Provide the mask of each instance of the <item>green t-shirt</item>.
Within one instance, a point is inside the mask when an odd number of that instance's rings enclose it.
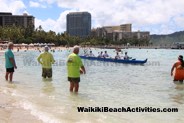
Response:
[[[41,53],[39,57],[37,59],[40,64],[42,64],[42,68],[52,68],[52,64],[54,64],[54,59],[52,54],[48,52],[43,52],[45,53]]]
[[[13,54],[12,50],[8,49],[5,53],[5,67],[8,68],[13,68],[14,67],[11,61],[10,62],[10,58],[14,58],[14,54]]]
[[[80,77],[80,69],[83,65],[81,58],[77,55],[77,54],[73,53],[69,55],[68,58],[67,62],[68,76],[69,77],[77,78]]]

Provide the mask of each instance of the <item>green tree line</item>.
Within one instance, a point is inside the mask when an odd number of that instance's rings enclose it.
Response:
[[[10,26],[8,27],[0,27],[0,40],[12,41],[17,44],[24,43],[28,44],[33,43],[53,43],[57,46],[64,45],[62,46],[85,45],[111,45],[109,44],[118,45],[126,44],[128,43],[132,45],[145,45],[149,43],[150,42],[146,39],[137,39],[136,37],[130,38],[125,38],[119,41],[113,41],[109,39],[104,38],[94,37],[89,36],[84,38],[82,38],[75,36],[70,36],[65,33],[57,33],[51,30],[47,32],[43,30],[43,29],[40,25],[39,27],[35,29],[29,28],[25,28],[14,26]]]

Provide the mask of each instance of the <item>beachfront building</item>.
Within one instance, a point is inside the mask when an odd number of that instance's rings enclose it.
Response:
[[[132,24],[123,24],[119,26],[105,26],[100,28],[92,29],[91,34],[92,37],[99,37],[108,39],[112,41],[121,41],[123,39],[133,38],[140,39],[144,39],[149,40],[150,38],[150,32],[148,31],[132,31]]]
[[[150,32],[146,31],[142,31],[141,33],[141,31],[127,32],[118,31],[114,31],[112,34],[112,40],[115,41],[119,41],[123,39],[129,38],[130,40],[130,38],[141,39],[150,39]]]
[[[76,36],[83,37],[89,36],[91,31],[91,14],[87,12],[72,12],[68,14],[67,15],[67,20],[66,25],[67,29],[66,29],[68,34],[72,36]]]
[[[4,27],[9,26],[18,26],[26,28],[30,28],[34,29],[34,21],[35,17],[27,14],[26,12],[24,13],[22,14],[24,15],[12,15],[12,13],[2,12],[0,12],[0,26]]]

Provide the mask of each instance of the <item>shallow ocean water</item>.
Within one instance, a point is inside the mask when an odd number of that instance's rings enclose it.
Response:
[[[184,84],[174,84],[170,75],[170,70],[173,64],[177,59],[178,55],[184,55],[182,50],[152,49],[123,49],[123,52],[128,50],[128,54],[134,58],[142,60],[148,58],[148,62],[144,65],[135,65],[112,63],[107,63],[96,61],[83,60],[87,73],[86,75],[81,75],[81,80],[78,94],[70,93],[69,90],[69,82],[67,81],[66,64],[66,59],[70,52],[66,50],[53,53],[56,63],[53,67],[53,76],[52,80],[44,80],[41,76],[41,66],[35,61],[40,52],[35,51],[19,52],[15,52],[15,56],[18,68],[14,75],[14,83],[10,84],[4,80],[4,54],[0,52],[0,92],[10,97],[15,100],[12,106],[20,107],[31,112],[31,114],[42,120],[43,122],[54,123],[66,122],[69,123],[77,122],[84,123],[92,122],[103,123],[114,123],[118,122],[131,123],[163,122],[178,123],[184,122]],[[95,112],[79,113],[76,108],[80,106],[83,107],[105,107],[114,108],[129,107],[133,108],[137,107],[170,108],[178,108],[179,112],[159,112],[115,112]],[[114,50],[106,50],[113,57],[115,54]],[[94,54],[96,55],[102,50],[98,49],[93,49]]]

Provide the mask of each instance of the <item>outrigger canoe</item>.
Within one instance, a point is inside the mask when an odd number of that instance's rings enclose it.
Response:
[[[79,56],[83,59],[94,60],[108,62],[120,63],[131,64],[143,64],[147,62],[147,59],[143,60],[139,60],[131,59],[133,60],[129,59],[131,60],[118,59],[106,58],[92,57],[84,56]]]

